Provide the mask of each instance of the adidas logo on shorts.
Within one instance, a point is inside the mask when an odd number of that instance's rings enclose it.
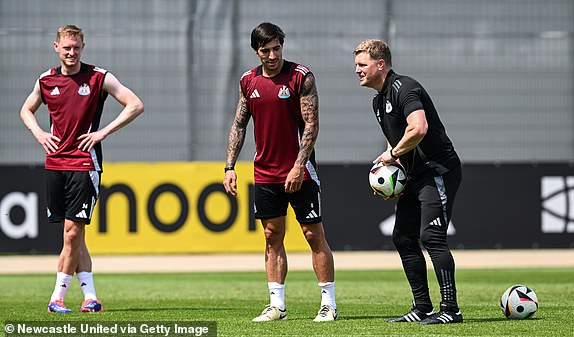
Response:
[[[87,215],[85,210],[80,211],[77,215],[76,213],[76,217],[81,218],[87,219]]]
[[[310,210],[312,211],[307,215],[306,219],[310,219],[317,218],[320,216],[313,210]]]

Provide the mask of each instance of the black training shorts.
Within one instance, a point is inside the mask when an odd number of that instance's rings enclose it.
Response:
[[[52,223],[60,223],[65,219],[88,224],[91,222],[92,213],[99,195],[101,173],[97,171],[66,171],[46,170],[46,180],[48,211],[48,220]]]
[[[255,184],[255,218],[260,219],[271,219],[287,215],[287,208],[290,203],[294,211],[297,221],[302,224],[314,224],[322,221],[321,212],[321,205],[320,188],[314,180],[304,180],[300,190],[294,193],[286,193],[284,184]]]

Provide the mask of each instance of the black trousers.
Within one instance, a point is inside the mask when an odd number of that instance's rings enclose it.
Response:
[[[462,178],[462,171],[460,166],[439,177],[431,173],[409,180],[404,193],[397,202],[396,219],[393,235],[393,242],[401,258],[404,270],[412,290],[414,298],[414,304],[417,309],[429,312],[433,307],[429,292],[427,277],[426,262],[421,248],[421,244],[429,254],[440,286],[441,298],[441,308],[454,311],[458,310],[455,279],[455,263],[447,243],[447,231],[452,212],[455,197]]]

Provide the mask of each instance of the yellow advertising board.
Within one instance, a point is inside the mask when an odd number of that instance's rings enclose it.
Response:
[[[254,219],[252,214],[253,192],[253,170],[252,163],[238,163],[235,168],[238,175],[238,196],[233,197],[226,194],[222,185],[224,162],[165,163],[107,163],[103,174],[99,200],[93,214],[91,225],[87,227],[86,239],[91,252],[96,254],[139,253],[196,253],[263,252],[265,245],[263,230],[260,221]],[[291,209],[289,208],[285,241],[286,249],[290,251],[308,251],[309,247],[304,237]]]

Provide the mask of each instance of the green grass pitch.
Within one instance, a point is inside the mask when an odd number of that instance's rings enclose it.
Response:
[[[314,274],[310,271],[290,271],[286,283],[286,302],[289,316],[287,321],[256,323],[250,322],[268,303],[265,274],[261,272],[124,274],[95,274],[96,288],[106,311],[94,314],[77,313],[83,297],[75,278],[66,298],[66,303],[74,312],[67,314],[47,314],[46,305],[54,285],[55,275],[0,275],[0,323],[3,336],[5,321],[136,321],[217,321],[218,336],[514,336],[573,336],[574,288],[574,268],[552,269],[534,269],[461,269],[457,271],[458,294],[465,321],[461,324],[422,326],[416,323],[387,323],[389,318],[405,313],[410,307],[411,293],[402,270],[358,271],[336,271],[336,292],[340,318],[337,322],[317,323],[311,322],[319,307],[320,295]],[[507,287],[519,283],[527,285],[536,291],[540,304],[538,312],[529,320],[515,321],[504,318],[498,306],[500,296]],[[436,307],[439,301],[439,293],[433,273],[429,272],[431,292]]]

